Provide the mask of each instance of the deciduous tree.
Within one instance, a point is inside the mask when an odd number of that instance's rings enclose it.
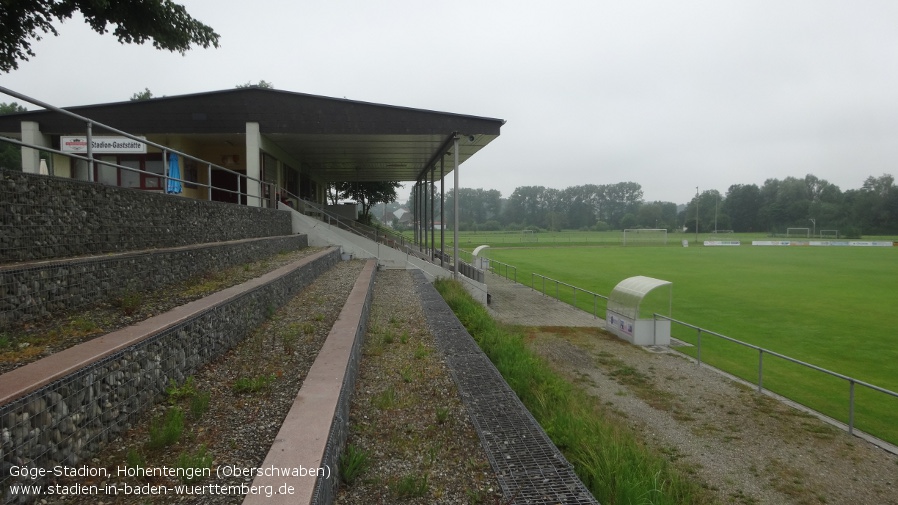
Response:
[[[218,48],[219,35],[213,29],[190,16],[184,7],[169,0],[4,0],[0,6],[0,71],[7,72],[18,68],[18,61],[26,61],[35,55],[32,48],[32,41],[39,40],[46,34],[59,35],[53,24],[72,18],[76,10],[82,14],[86,23],[99,34],[106,34],[113,24],[112,32],[119,42],[142,44],[151,40],[154,47],[183,54],[194,45],[206,48],[212,46]]]

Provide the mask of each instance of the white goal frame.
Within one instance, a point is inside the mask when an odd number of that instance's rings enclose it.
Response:
[[[668,229],[623,229],[622,242],[624,246],[637,244],[646,245],[668,245]],[[645,238],[641,240],[631,238],[639,235],[644,235]],[[652,240],[653,237],[663,237],[662,240]],[[630,235],[629,245],[628,243],[628,234]]]
[[[840,238],[839,230],[820,230],[820,237],[822,238],[829,237],[833,237],[837,239]]]
[[[786,237],[790,237],[794,236],[798,237],[800,235],[793,235],[792,232],[794,230],[803,230],[805,234],[805,238],[810,238],[811,234],[811,229],[809,228],[787,228],[786,235]]]
[[[521,230],[521,242],[538,242],[538,237],[534,230]]]

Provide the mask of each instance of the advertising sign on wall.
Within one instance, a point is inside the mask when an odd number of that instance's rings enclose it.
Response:
[[[118,136],[92,136],[91,141],[92,153],[137,153],[141,154],[147,152],[145,143],[130,138]],[[87,153],[87,138],[75,136],[62,136],[60,143],[61,151],[73,153]]]

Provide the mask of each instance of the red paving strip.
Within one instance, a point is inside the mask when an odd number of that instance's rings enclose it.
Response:
[[[274,280],[331,252],[331,248],[319,252],[239,285],[228,288],[198,300],[186,304],[128,327],[91,340],[16,369],[0,376],[0,406],[32,392],[80,369],[185,321],[219,304],[223,303]]]
[[[323,469],[322,478],[336,479],[337,468],[324,468],[325,451],[351,355],[360,324],[366,324],[361,319],[369,290],[376,268],[376,261],[369,260],[361,273],[314,363],[310,369],[260,469],[273,475],[258,475],[251,484],[259,489],[269,488],[275,493],[271,496],[264,494],[251,494],[246,496],[243,505],[286,505],[307,504],[312,502],[317,479],[314,472]],[[305,471],[307,475],[296,475]]]

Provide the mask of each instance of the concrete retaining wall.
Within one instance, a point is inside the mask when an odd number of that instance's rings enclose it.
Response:
[[[138,331],[131,327],[67,350],[0,376],[0,492],[5,492],[6,486],[16,482],[8,475],[12,466],[51,468],[56,465],[75,466],[82,464],[119,433],[129,428],[143,410],[155,402],[172,380],[180,382],[196,370],[232,347],[257,327],[271,310],[283,304],[341,259],[338,249],[329,249],[260,278],[212,295],[179,309],[194,314],[175,317],[174,323],[159,331],[136,337],[126,335]],[[106,346],[108,355],[94,350],[86,366],[75,368],[80,347]],[[168,324],[154,321],[167,315],[159,315],[140,324],[147,326]],[[222,300],[212,306],[208,299]],[[30,479],[27,484],[41,484]]]
[[[0,170],[0,250],[0,265],[5,263],[179,246],[251,238],[291,235],[291,224],[289,215],[270,209],[196,200],[155,192],[116,187],[82,181],[4,170]]]

